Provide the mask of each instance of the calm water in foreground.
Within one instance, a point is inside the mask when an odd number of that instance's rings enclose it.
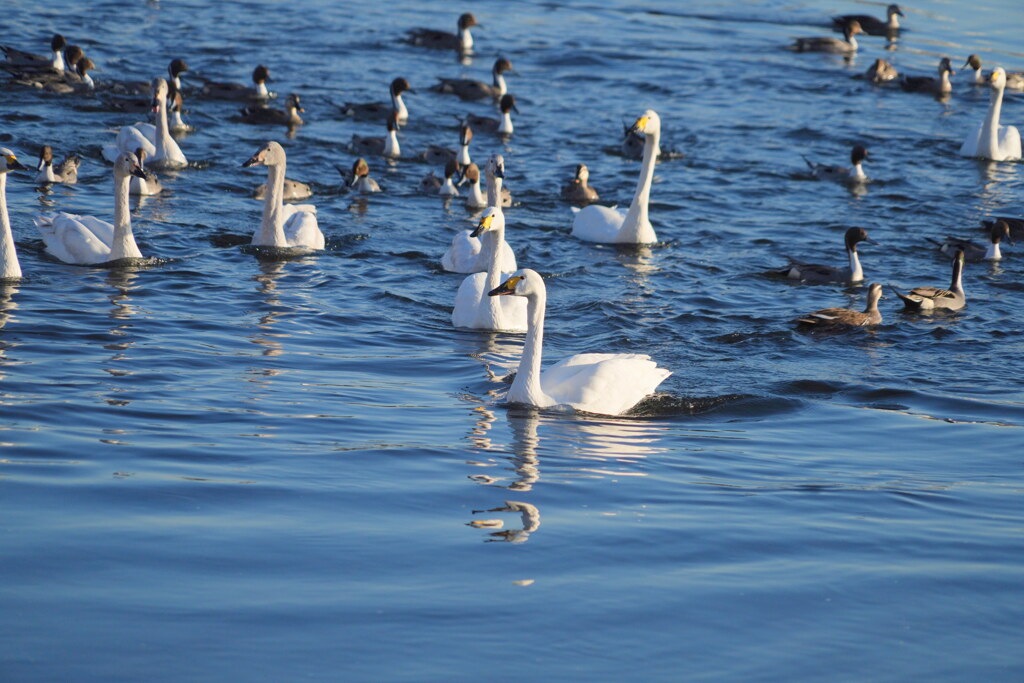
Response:
[[[1004,263],[968,265],[964,312],[932,319],[903,316],[890,296],[878,330],[809,336],[791,328],[792,317],[825,306],[862,306],[866,286],[800,286],[762,275],[790,255],[840,264],[844,229],[863,225],[878,244],[861,249],[867,280],[903,286],[948,284],[949,266],[925,238],[975,234],[983,217],[1022,214],[1022,165],[982,163],[957,156],[962,138],[984,116],[989,94],[959,79],[948,102],[871,87],[853,77],[882,55],[908,73],[931,73],[941,55],[1022,69],[1024,11],[1015,0],[952,4],[931,0],[906,7],[908,30],[890,53],[881,38],[865,38],[856,61],[780,50],[794,36],[823,34],[831,12],[883,12],[879,4],[747,2],[514,3],[478,2],[477,56],[469,65],[395,41],[408,26],[451,26],[460,9],[425,3],[93,2],[6,1],[3,42],[41,52],[53,30],[82,45],[103,70],[96,79],[152,78],[180,55],[198,76],[242,81],[260,61],[272,67],[275,91],[302,93],[308,123],[296,136],[232,121],[234,103],[186,101],[194,132],[180,141],[193,166],[165,177],[166,195],[141,202],[132,218],[148,267],[111,269],[65,266],[44,255],[31,221],[42,208],[111,216],[110,170],[98,150],[137,116],[106,112],[97,101],[0,86],[0,141],[29,165],[42,143],[83,156],[80,185],[38,193],[29,174],[11,177],[7,197],[26,279],[0,289],[0,672],[2,680],[927,680],[1020,680],[1024,675],[1024,373],[1024,244],[1009,245]],[[416,88],[403,146],[456,145],[455,115],[491,111],[428,91],[438,74],[485,78],[497,53],[511,58],[520,113],[510,142],[478,134],[471,149],[478,162],[501,150],[517,205],[507,211],[509,243],[548,280],[547,359],[585,351],[646,351],[674,373],[635,417],[609,418],[505,406],[503,380],[517,365],[522,336],[452,330],[448,315],[461,276],[442,272],[437,263],[453,233],[473,218],[462,204],[416,194],[424,163],[370,161],[386,193],[361,201],[342,191],[335,165],[351,166],[350,135],[380,134],[382,126],[342,118],[334,103],[384,98],[391,77],[406,76]],[[664,148],[683,154],[658,166],[650,211],[662,244],[620,250],[570,239],[571,214],[557,190],[580,161],[607,203],[629,203],[640,164],[614,154],[622,127],[649,106],[662,114]],[[290,177],[312,182],[328,249],[310,257],[272,262],[240,248],[259,222],[261,205],[248,197],[265,173],[240,165],[268,138],[286,145]],[[802,157],[842,164],[857,141],[869,146],[871,184],[861,193],[804,178]],[[1024,127],[1024,96],[1009,94],[1002,121]]]

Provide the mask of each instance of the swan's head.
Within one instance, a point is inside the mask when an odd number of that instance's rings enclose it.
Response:
[[[460,31],[475,26],[479,26],[476,17],[471,13],[463,13],[458,20],[458,28]]]
[[[288,95],[285,104],[285,110],[295,110],[299,112],[305,112],[304,108],[301,106],[301,102],[299,96],[293,93]]]
[[[166,80],[160,77],[153,79],[152,84],[153,99],[152,102],[152,111],[156,112],[163,102],[165,102],[168,94],[168,85]]]
[[[457,160],[452,159],[447,162],[445,166],[444,173],[445,178],[448,179],[453,178],[459,174],[460,170],[460,166]]]
[[[518,115],[520,113],[516,105],[516,100],[514,95],[508,93],[503,95],[499,103],[500,111],[504,114],[514,110]]]
[[[1009,224],[1004,220],[998,220],[993,225],[990,232],[990,240],[992,244],[999,244],[1004,239],[1010,240],[1011,234]]]
[[[965,68],[969,67],[976,71],[982,68],[982,63],[979,57],[975,54],[971,54],[967,59],[963,67],[961,68]]]
[[[134,153],[125,152],[118,156],[114,163],[113,169],[115,178],[125,178],[129,176],[133,176],[146,179],[146,175],[141,166],[138,158]]]
[[[355,184],[362,178],[368,176],[370,171],[368,164],[364,158],[358,158],[353,164],[351,173],[352,179],[350,186]]]
[[[268,67],[262,65],[258,65],[254,69],[252,77],[253,83],[257,85],[271,80]]]
[[[66,41],[64,37],[60,34],[54,34],[51,40],[51,50],[55,52],[59,51],[64,49],[66,45]]]
[[[862,145],[856,145],[851,152],[851,161],[853,165],[857,165],[868,159],[868,150]]]
[[[181,73],[189,71],[189,69],[184,59],[176,58],[169,63],[168,70],[169,75],[172,80],[177,78]]]
[[[513,67],[510,61],[507,58],[501,57],[496,60],[492,69],[492,73],[496,74],[501,74],[507,72],[513,72]]]
[[[463,123],[460,127],[460,145],[465,146],[469,145],[473,137],[473,133],[471,127],[467,123]]]
[[[400,127],[400,123],[399,116],[398,112],[393,110],[388,116],[386,123],[386,127],[388,131],[397,131]]]
[[[887,17],[892,17],[893,15],[897,15],[901,17],[905,17],[905,14],[901,10],[899,6],[895,4],[890,4],[887,8]]]
[[[18,162],[15,155],[10,149],[4,148],[0,148],[0,173],[5,173],[16,170],[29,170],[25,166]]]
[[[512,295],[516,296],[529,297],[545,293],[546,289],[542,277],[535,271],[531,269],[520,269],[500,285],[488,292],[488,296]]]
[[[504,161],[502,154],[494,154],[489,159],[486,166],[486,172],[489,178],[505,178]]]
[[[496,230],[500,228],[504,228],[505,221],[503,212],[494,207],[488,207],[484,212],[475,230],[471,233],[471,237],[478,237],[485,232],[492,230]]]
[[[407,79],[400,77],[393,79],[390,88],[391,94],[397,97],[403,93],[407,92],[414,93]]]
[[[938,70],[940,77],[945,73],[947,73],[951,76],[955,75],[955,72],[952,67],[951,62],[948,57],[943,57],[940,61],[938,68]]]
[[[1001,67],[997,67],[993,69],[989,78],[989,85],[995,90],[1001,90],[1005,88],[1006,84],[1006,71]]]
[[[65,50],[65,61],[68,67],[74,67],[84,56],[84,51],[79,45],[69,45]]]
[[[275,141],[268,141],[254,154],[246,161],[241,166],[248,167],[260,165],[270,166],[285,163],[286,159],[286,155],[282,146]]]
[[[856,251],[857,245],[858,243],[863,242],[875,244],[868,236],[867,230],[859,227],[852,227],[847,230],[845,234],[845,243],[847,251]]]
[[[42,170],[44,166],[52,164],[53,160],[53,154],[51,146],[45,145],[41,147],[39,155],[39,161],[37,166],[37,170]]]
[[[576,167],[575,180],[584,185],[588,182],[589,178],[589,171],[585,164],[578,164]]]
[[[468,182],[472,184],[479,182],[480,178],[480,170],[476,163],[471,163],[466,166],[462,173],[462,178],[459,183],[460,186]]]
[[[654,135],[660,133],[660,118],[658,114],[652,110],[646,110],[634,123],[632,127],[629,129],[628,134],[637,133],[645,135]]]

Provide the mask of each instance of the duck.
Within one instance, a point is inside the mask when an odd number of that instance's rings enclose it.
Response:
[[[575,204],[582,205],[586,205],[599,200],[599,195],[597,191],[588,184],[589,176],[589,170],[585,164],[577,164],[575,171],[575,175],[573,179],[562,188],[562,198]]]
[[[591,203],[576,213],[572,227],[572,235],[585,241],[601,243],[631,243],[640,244],[657,242],[657,237],[648,217],[648,204],[655,163],[659,150],[661,123],[659,115],[652,110],[646,110],[631,127],[630,132],[639,132],[646,136],[641,170],[633,200],[627,212]]]
[[[119,130],[115,143],[103,146],[103,157],[112,162],[121,155],[128,154],[134,157],[136,150],[140,147],[145,150],[151,167],[162,168],[182,168],[188,165],[187,159],[170,133],[167,112],[167,103],[168,85],[166,79],[156,77],[153,81],[153,90],[152,108],[156,115],[156,125],[138,122],[130,126],[124,126]]]
[[[868,288],[866,308],[863,312],[844,308],[830,308],[822,309],[800,317],[794,321],[798,326],[819,328],[854,327],[877,325],[882,322],[882,317],[877,305],[882,296],[882,286],[877,283],[871,283]]]
[[[80,47],[76,46],[70,46],[65,50],[66,68],[59,72],[54,70],[42,71],[29,71],[16,73],[11,82],[23,86],[43,89],[56,94],[70,94],[80,92],[91,92],[95,86],[94,82],[88,71],[96,68],[94,62],[85,56]]]
[[[661,367],[646,354],[602,353],[577,354],[564,359],[542,371],[543,330],[546,304],[546,288],[542,277],[534,270],[521,268],[499,286],[487,292],[489,296],[519,296],[527,300],[527,330],[521,362],[506,398],[509,403],[527,404],[540,408],[566,405],[578,411],[607,415],[621,415],[632,409],[673,373]]]
[[[282,200],[287,201],[291,201],[305,199],[311,197],[313,193],[312,187],[309,184],[285,178],[283,185],[282,196]],[[261,183],[252,191],[252,198],[258,200],[264,200],[266,195],[266,183]]]
[[[450,272],[468,273],[487,271],[489,262],[483,251],[482,241],[473,235],[473,231],[462,230],[453,237],[451,244],[442,257],[441,264],[443,269]],[[485,174],[487,181],[487,206],[500,210],[505,205],[503,201],[503,182],[505,174],[504,157],[498,153],[489,158],[485,168]],[[499,269],[503,272],[514,272],[517,267],[515,254],[503,239],[498,246]]]
[[[844,241],[849,263],[847,267],[838,267],[807,263],[790,258],[788,265],[774,272],[785,277],[810,283],[819,283],[838,282],[851,283],[863,281],[863,270],[858,256],[857,247],[859,242],[875,243],[868,238],[867,231],[859,227],[851,227],[845,232]]]
[[[477,100],[489,98],[500,99],[507,91],[507,86],[503,74],[512,71],[513,67],[510,61],[503,57],[499,57],[492,68],[492,76],[493,84],[488,84],[481,81],[466,79],[457,79],[439,78],[439,83],[431,89],[436,92],[455,95],[464,100]]]
[[[402,97],[405,92],[413,93],[408,80],[399,76],[392,81],[389,88],[390,98],[390,103],[380,102],[358,103],[344,103],[340,108],[343,114],[357,119],[386,120],[390,118],[393,112],[397,114],[398,123],[404,126],[410,116]]]
[[[183,109],[183,98],[180,90],[175,86],[173,81],[169,81],[168,106],[168,110],[170,115],[169,128],[172,133],[180,135],[191,132],[195,129],[192,126],[184,122],[181,116]]]
[[[895,67],[885,59],[877,58],[873,64],[868,69],[865,74],[865,78],[876,85],[893,81],[898,78],[899,74]]]
[[[991,224],[991,229],[989,235],[989,244],[985,246],[980,245],[968,238],[961,238],[948,236],[943,240],[935,240],[928,238],[940,251],[946,254],[953,254],[958,250],[964,250],[965,260],[971,262],[979,262],[989,260],[1002,260],[1001,241],[1005,239],[1009,240],[1011,236],[1010,225],[1004,220],[997,220]]]
[[[506,93],[500,98],[499,105],[501,117],[497,118],[468,114],[464,122],[475,129],[502,136],[509,136],[513,134],[514,128],[511,117],[511,112],[514,111],[519,114],[514,94]]]
[[[0,46],[0,51],[5,52],[5,60],[0,66],[8,70],[22,72],[32,71],[37,72],[43,72],[52,71],[59,74],[63,72],[66,66],[63,53],[67,43],[65,38],[60,34],[54,34],[50,42],[51,56],[45,56],[23,51],[9,46]]]
[[[463,280],[457,292],[452,317],[453,326],[457,327],[512,332],[525,332],[527,328],[527,307],[526,300],[491,297],[486,294],[500,285],[512,273],[503,273],[501,269],[502,260],[501,255],[507,246],[504,240],[505,216],[499,207],[487,207],[471,237],[481,240],[480,260],[486,264],[486,271],[471,274]]]
[[[861,25],[856,19],[846,23],[843,28],[844,40],[832,37],[817,37],[797,38],[791,47],[798,52],[823,52],[839,54],[849,54],[857,51],[858,45],[855,36],[863,32]]]
[[[41,185],[55,183],[73,184],[77,183],[78,170],[81,163],[80,158],[76,155],[67,156],[60,164],[55,167],[53,161],[53,151],[51,146],[43,144],[40,151],[35,182]]]
[[[470,51],[473,46],[473,39],[469,29],[475,26],[480,27],[473,13],[465,13],[459,16],[457,23],[457,32],[453,34],[448,32],[425,28],[415,28],[407,31],[405,42],[412,45],[434,49],[456,50],[465,53]]]
[[[1004,126],[999,123],[1006,80],[1005,70],[997,66],[991,73],[989,80],[992,91],[989,108],[985,118],[972,133],[967,136],[959,151],[962,156],[998,161],[1017,160],[1022,158],[1021,138],[1017,128],[1009,125]]]
[[[151,81],[110,81],[105,83],[105,90],[118,95],[146,95],[151,93]],[[169,62],[167,69],[169,87],[180,91],[182,87],[181,74],[190,70],[184,60],[180,58],[176,58]]]
[[[917,92],[938,95],[946,95],[952,91],[952,85],[949,78],[955,74],[948,57],[943,57],[939,63],[938,69],[939,77],[919,76],[903,76],[900,83],[902,90],[909,92]]]
[[[162,193],[164,188],[156,174],[145,169],[146,150],[140,147],[136,149],[135,153],[139,167],[142,171],[142,175],[132,175],[129,188],[129,194],[137,196],[153,196]]]
[[[964,308],[966,301],[965,295],[962,285],[962,272],[965,260],[963,249],[957,249],[952,262],[952,275],[950,288],[946,290],[928,286],[922,287],[915,287],[905,294],[893,286],[889,288],[904,302],[905,310],[916,312],[930,312],[939,310],[956,311]]]
[[[22,272],[18,258],[9,216],[6,197],[7,174],[13,171],[25,171],[30,170],[18,161],[15,154],[9,148],[0,148],[0,280],[13,280],[22,278]]]
[[[975,85],[985,85],[989,84],[989,80],[984,77],[982,69],[982,63],[980,58],[974,54],[970,54],[962,68],[966,68],[970,67],[972,71],[972,77],[971,82]],[[1024,73],[1006,71],[1006,89],[1017,91],[1024,90]]]
[[[460,124],[460,135],[459,139],[460,147],[456,159],[460,166],[465,166],[472,163],[469,151],[469,146],[473,137],[473,133],[472,128],[466,123]]]
[[[359,158],[354,162],[351,172],[351,180],[349,184],[350,188],[359,193],[366,194],[380,192],[381,188],[375,180],[369,177],[370,170],[368,164],[364,158]]]
[[[444,180],[437,193],[443,197],[451,197],[459,195],[458,188],[454,185],[453,178],[460,173],[460,166],[458,162],[454,160],[450,160],[445,166],[444,173]]]
[[[283,192],[286,169],[286,152],[277,141],[268,141],[241,166],[246,168],[258,165],[266,165],[268,175],[266,185],[270,192],[265,198],[261,225],[254,234],[252,244],[256,246],[286,249],[321,250],[325,248],[325,237],[319,228],[314,205],[283,205]]]
[[[266,84],[270,79],[269,68],[261,64],[255,67],[252,73],[252,86],[231,82],[218,82],[208,81],[204,82],[198,93],[200,97],[209,99],[265,101],[276,96],[269,91]]]
[[[811,161],[804,157],[805,162],[810,169],[810,173],[815,179],[850,184],[866,183],[868,179],[862,168],[862,164],[868,157],[867,149],[862,145],[855,145],[851,151],[851,168],[821,164]]]
[[[1018,218],[1007,216],[993,217],[993,220],[981,220],[980,227],[990,235],[997,222],[1002,221],[1008,225],[1010,239],[1015,240],[1024,240],[1024,218]]]
[[[285,125],[291,128],[305,123],[298,113],[305,111],[301,104],[300,97],[293,93],[287,96],[284,110],[272,109],[262,105],[248,105],[240,110],[242,122],[253,124],[264,124]]]
[[[886,13],[887,19],[883,21],[869,15],[844,15],[832,17],[833,30],[841,31],[851,22],[856,20],[865,34],[875,36],[888,36],[900,29],[899,17],[906,17],[897,4],[890,4],[887,8]]]
[[[437,195],[442,187],[443,182],[440,178],[436,176],[433,170],[432,170],[420,180],[418,187],[419,192],[432,195]]]
[[[129,258],[143,258],[134,238],[129,209],[129,186],[131,177],[145,177],[134,154],[126,152],[118,155],[113,164],[114,192],[114,225],[93,216],[81,216],[62,212],[38,215],[34,220],[46,246],[46,251],[63,262],[74,265],[93,265],[107,263]]]
[[[387,136],[383,137],[364,137],[354,134],[348,146],[349,151],[356,154],[377,156],[382,155],[389,158],[399,158],[401,154],[401,148],[397,136],[397,132],[399,128],[399,119],[397,111],[392,111],[386,121]]]
[[[469,187],[469,192],[466,201],[467,208],[472,210],[484,208],[488,206],[487,200],[481,191],[480,180],[480,170],[476,163],[471,163],[463,169],[461,180],[456,184],[460,187],[468,183]]]

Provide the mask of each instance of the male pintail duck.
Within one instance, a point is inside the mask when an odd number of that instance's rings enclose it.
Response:
[[[361,155],[383,156],[391,158],[397,158],[401,156],[401,149],[398,141],[397,134],[399,127],[398,112],[392,111],[386,121],[387,136],[382,137],[376,136],[364,137],[354,134],[348,146],[350,152]]]
[[[1000,260],[1002,257],[1000,245],[1003,239],[1010,240],[1010,225],[1004,220],[998,220],[991,224],[988,246],[983,246],[970,239],[947,236],[943,241],[927,238],[941,251],[946,254],[953,254],[958,250],[963,250],[967,261],[978,262],[989,260]]]
[[[906,295],[891,285],[890,289],[904,301],[905,311],[928,312],[939,310],[957,311],[963,308],[966,302],[965,294],[962,285],[962,272],[965,260],[964,251],[958,249],[952,261],[952,277],[949,289],[942,289],[928,286],[912,288]]]
[[[511,111],[519,112],[514,94],[507,93],[500,98],[499,107],[502,116],[498,118],[468,114],[464,121],[475,129],[490,133],[506,136],[510,135],[515,131],[511,118]]]
[[[53,162],[53,152],[51,146],[45,145],[40,149],[39,162],[37,168],[38,172],[35,181],[40,184],[61,183],[74,185],[77,181],[78,171],[81,161],[77,155],[71,155],[65,158],[60,164],[55,166]]]
[[[814,179],[851,184],[867,182],[867,177],[860,165],[868,158],[868,153],[864,145],[855,145],[851,151],[851,168],[821,164],[811,161],[804,157]]]
[[[264,65],[257,65],[254,69],[252,75],[253,86],[230,82],[221,82],[205,81],[199,92],[200,97],[212,99],[241,100],[264,101],[275,96],[267,88],[266,84],[270,79],[269,69]]]
[[[455,95],[464,100],[476,100],[488,98],[498,99],[507,93],[507,88],[503,73],[512,71],[512,63],[504,57],[499,57],[492,68],[492,78],[493,84],[489,84],[479,81],[468,79],[457,79],[439,78],[439,83],[431,88],[436,92]]]
[[[301,125],[305,122],[298,114],[305,111],[301,105],[299,95],[292,93],[286,98],[284,110],[273,109],[258,105],[248,105],[240,110],[242,120],[247,123],[256,124],[269,124],[284,125],[291,127]]]
[[[852,21],[857,21],[863,32],[868,35],[879,36],[889,36],[900,29],[899,17],[906,17],[897,4],[889,4],[886,12],[887,20],[882,20],[870,15],[844,15],[832,17],[834,31],[842,31]]]
[[[863,271],[859,259],[857,248],[859,242],[875,243],[868,238],[867,231],[859,227],[852,227],[846,231],[844,239],[845,247],[848,257],[848,266],[840,267],[807,263],[790,258],[788,265],[774,272],[789,278],[811,283],[841,282],[846,283],[858,282],[863,280]]]
[[[426,28],[416,28],[408,30],[404,41],[412,45],[435,49],[450,49],[465,53],[470,51],[473,46],[473,39],[469,28],[479,25],[473,13],[464,13],[457,20],[457,33],[453,33]]]
[[[362,120],[385,120],[391,117],[392,112],[396,112],[399,124],[404,125],[408,118],[408,111],[401,95],[407,92],[413,92],[407,79],[399,77],[393,80],[389,88],[390,102],[346,103],[340,107],[343,114]]]
[[[65,38],[59,34],[54,34],[50,41],[51,55],[45,56],[23,51],[9,46],[0,46],[0,51],[5,52],[5,59],[0,65],[4,69],[20,72],[49,72],[62,73],[66,67],[63,51],[67,44]]]
[[[791,47],[798,52],[823,52],[841,54],[849,54],[857,51],[858,45],[855,36],[863,31],[859,22],[854,20],[845,24],[843,28],[844,40],[832,37],[819,37],[797,38]]]
[[[944,57],[940,61],[938,68],[939,77],[921,76],[902,76],[901,86],[904,91],[925,93],[936,95],[944,95],[949,93],[953,90],[949,77],[956,74],[952,67],[949,58]]]

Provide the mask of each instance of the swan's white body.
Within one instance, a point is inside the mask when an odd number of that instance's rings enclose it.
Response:
[[[508,402],[528,404],[542,408],[566,404],[577,410],[608,415],[624,414],[656,389],[672,372],[661,368],[645,354],[611,354],[591,353],[572,355],[541,372],[543,332],[547,291],[540,275],[528,268],[519,271],[496,290],[491,290],[490,295],[509,294],[527,299],[528,330],[518,371],[507,396]]]
[[[156,78],[153,85],[154,102],[157,110],[156,126],[140,122],[120,128],[114,144],[103,146],[103,157],[112,162],[122,153],[133,153],[141,147],[145,152],[151,167],[162,168],[182,168],[188,165],[187,159],[170,133],[167,112],[167,102],[168,86],[164,79]]]
[[[477,273],[487,271],[490,265],[486,254],[482,253],[482,244],[480,239],[472,236],[472,231],[466,230],[460,232],[453,238],[450,246],[441,259],[442,267],[447,271],[461,273]],[[487,195],[487,205],[501,210],[500,202],[503,179],[503,156],[494,154],[487,163],[485,173],[488,182]],[[498,248],[498,267],[501,272],[513,272],[518,268],[515,255],[508,243],[502,240]]]
[[[636,191],[628,212],[593,204],[585,207],[575,215],[572,228],[572,235],[586,241],[601,243],[657,243],[657,236],[648,218],[648,205],[655,164],[659,152],[660,130],[660,119],[654,111],[648,109],[634,125],[632,129],[645,134],[645,140],[641,170]]]
[[[482,243],[481,258],[487,261],[487,272],[474,273],[464,279],[457,292],[451,321],[455,327],[461,327],[512,332],[525,332],[527,328],[527,302],[517,297],[490,297],[487,293],[498,286],[512,274],[501,272],[498,255],[504,242],[505,218],[500,208],[490,207],[484,213],[478,229],[484,232],[478,240]]]
[[[20,164],[11,150],[4,148],[0,148],[0,280],[17,279],[23,277],[16,251],[6,200],[6,185],[8,172],[12,170],[26,170],[24,166]]]
[[[1021,159],[1022,154],[1021,137],[1015,126],[1003,126],[999,124],[1003,95],[1006,84],[1005,71],[1001,68],[995,68],[992,73],[990,80],[992,91],[989,109],[983,122],[965,140],[960,150],[962,156],[972,157],[1000,161]]]
[[[65,263],[80,265],[90,265],[110,262],[126,258],[143,258],[134,239],[129,212],[129,177],[141,170],[134,154],[122,154],[114,162],[114,225],[92,216],[82,216],[64,213],[38,215],[34,221],[46,245],[46,250]]]
[[[315,205],[284,205],[283,200],[283,191],[286,168],[286,154],[279,143],[270,141],[246,162],[243,166],[266,165],[268,173],[261,226],[254,233],[252,245],[279,248],[302,248],[320,250],[325,248],[325,238],[318,226]]]

